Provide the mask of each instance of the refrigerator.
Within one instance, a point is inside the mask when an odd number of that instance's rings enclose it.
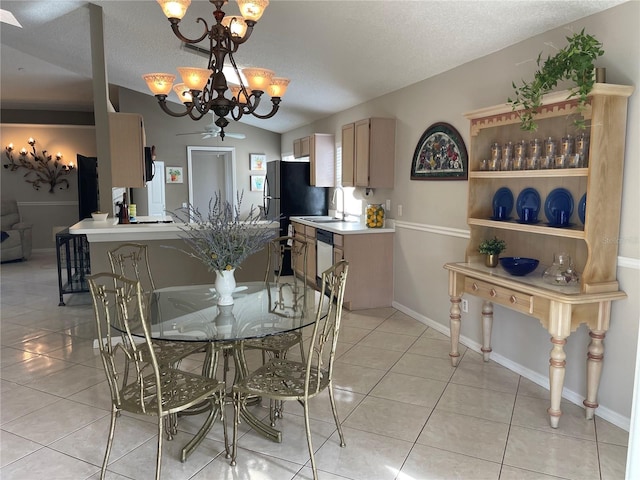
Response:
[[[266,218],[272,220],[280,219],[280,236],[287,235],[291,216],[307,216],[328,215],[329,189],[325,187],[314,187],[310,185],[310,162],[274,160],[267,162],[267,170],[264,188],[263,208]],[[282,275],[291,275],[290,259],[285,259]]]

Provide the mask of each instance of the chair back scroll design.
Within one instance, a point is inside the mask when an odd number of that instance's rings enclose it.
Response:
[[[107,252],[110,264],[111,270],[114,274],[122,275],[126,278],[134,279],[140,281],[144,292],[149,294],[155,290],[155,286],[151,272],[147,245],[136,243],[124,243],[113,249]]]
[[[114,436],[116,420],[122,410],[136,414],[156,416],[158,420],[158,443],[155,478],[159,480],[162,455],[163,428],[165,418],[193,407],[208,404],[208,415],[201,428],[182,450],[181,458],[183,462],[203,439],[211,428],[217,416],[223,410],[225,385],[221,382],[159,364],[152,342],[150,322],[145,319],[147,310],[140,282],[111,273],[101,273],[87,277],[92,297],[100,352],[111,395],[111,420],[107,445],[101,472],[101,480],[105,476]],[[126,376],[131,365],[136,374],[128,381]],[[227,445],[225,418],[222,414],[225,437],[225,445]],[[140,342],[141,334],[144,341]]]

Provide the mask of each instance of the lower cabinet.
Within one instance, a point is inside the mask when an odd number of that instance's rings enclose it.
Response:
[[[334,235],[334,260],[346,259],[349,263],[349,271],[344,298],[344,307],[350,310],[356,310],[391,306],[393,299],[393,233],[373,233],[369,234],[358,234]],[[341,241],[342,245],[338,245]]]
[[[294,228],[294,236],[308,243],[307,256],[307,283],[316,286],[316,229],[313,227],[303,225],[295,222],[291,222]],[[297,277],[302,278],[304,277],[303,266],[299,262],[296,266],[294,271]]]

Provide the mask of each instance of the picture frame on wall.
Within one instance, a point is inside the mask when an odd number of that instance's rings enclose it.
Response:
[[[263,191],[264,187],[265,180],[265,176],[263,175],[251,175],[250,178],[250,190],[253,191]]]
[[[440,122],[432,125],[423,133],[415,149],[411,169],[411,180],[468,180],[468,153],[462,137],[454,127],[447,123]]]
[[[250,153],[250,171],[266,171],[266,155],[259,153]]]
[[[183,167],[166,167],[165,172],[166,170],[166,184],[170,184],[174,183],[179,184],[183,183]]]

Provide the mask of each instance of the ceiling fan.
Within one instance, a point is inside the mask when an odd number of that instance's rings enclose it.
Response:
[[[222,129],[212,122],[211,124],[205,126],[204,130],[196,132],[180,133],[176,134],[177,136],[186,135],[195,135],[199,134],[202,135],[202,140],[217,137],[221,136],[222,140],[226,137],[240,139],[245,139],[246,135],[242,133],[233,133],[225,131],[223,135],[220,135],[221,130]]]

